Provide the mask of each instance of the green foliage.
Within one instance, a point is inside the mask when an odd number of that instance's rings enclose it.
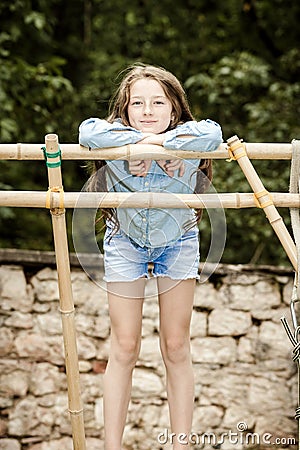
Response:
[[[51,132],[60,126],[68,126],[64,121],[65,114],[62,111],[71,99],[73,92],[72,83],[60,75],[60,66],[62,62],[59,58],[53,58],[46,63],[41,63],[36,66],[32,66],[22,59],[18,58],[14,60],[0,59],[1,75],[0,73],[3,89],[0,93],[0,100],[3,107],[1,113],[0,132],[1,142],[10,142],[20,140],[20,138],[24,141],[33,142],[37,140],[37,134],[36,130],[40,130],[41,135]]]
[[[14,1],[2,0],[0,6],[0,142],[43,142],[45,133],[57,132],[61,142],[76,142],[79,122],[90,116],[106,117],[108,110],[108,103],[118,81],[117,74],[130,64],[139,61],[163,66],[175,73],[185,86],[194,115],[198,119],[209,117],[221,123],[225,140],[236,133],[247,142],[287,142],[300,136],[299,114],[300,110],[300,32],[297,19],[300,14],[300,2],[277,0],[271,3],[267,0],[229,0],[225,2],[220,0],[165,0],[150,2],[143,0],[124,1],[90,0],[68,2],[60,0]],[[253,209],[226,210],[228,230],[227,244],[222,261],[232,263],[289,263],[262,211]],[[24,208],[14,209],[1,207],[0,212],[0,246],[52,249],[50,217],[47,211]],[[47,183],[44,163],[0,161],[1,189],[45,189]],[[214,161],[214,187],[219,192],[251,192],[250,188],[237,164]],[[288,189],[289,162],[255,161],[255,166],[267,189],[277,191]],[[81,163],[63,162],[64,190],[80,190],[86,180],[86,174]],[[201,224],[203,256],[209,247],[208,219],[206,213]],[[282,216],[289,227],[289,213],[283,209]],[[68,224],[72,215],[68,212]]]

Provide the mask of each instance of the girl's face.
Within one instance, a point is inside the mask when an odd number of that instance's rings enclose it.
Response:
[[[128,116],[130,125],[135,128],[145,133],[149,133],[158,134],[164,132],[169,126],[171,120],[172,110],[172,105],[170,101],[167,97],[161,85],[156,80],[149,78],[144,78],[136,81],[132,84],[130,91],[130,98],[128,106]]]

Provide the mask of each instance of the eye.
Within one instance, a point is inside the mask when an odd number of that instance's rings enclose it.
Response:
[[[142,105],[142,101],[138,100],[134,100],[136,101],[131,102],[131,105],[134,106],[138,106]]]
[[[160,100],[156,100],[154,103],[158,105],[164,105],[164,102]]]

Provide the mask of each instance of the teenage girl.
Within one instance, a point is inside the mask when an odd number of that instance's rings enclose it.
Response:
[[[103,210],[106,220],[106,231],[104,239],[104,260],[111,325],[111,345],[108,363],[104,377],[104,408],[105,450],[122,450],[122,440],[131,393],[132,375],[140,350],[142,317],[145,283],[148,276],[148,262],[153,263],[153,276],[157,277],[160,327],[159,335],[161,351],[166,370],[166,380],[171,429],[175,434],[173,450],[189,448],[175,439],[182,432],[188,436],[191,431],[194,399],[194,386],[190,347],[190,325],[193,303],[195,283],[198,277],[199,247],[197,222],[201,213],[188,208],[181,209],[150,209],[124,208]],[[128,69],[113,99],[110,114],[107,120],[92,118],[85,120],[80,126],[79,144],[93,148],[117,147],[128,144],[159,144],[170,150],[215,151],[223,140],[220,126],[212,120],[195,121],[191,113],[184,90],[176,77],[165,69],[144,65],[136,65]],[[211,160],[202,159],[155,161],[141,159],[129,161],[120,160],[96,161],[94,172],[90,180],[90,190],[126,192],[159,192],[182,193],[203,192],[208,186],[212,177]]]

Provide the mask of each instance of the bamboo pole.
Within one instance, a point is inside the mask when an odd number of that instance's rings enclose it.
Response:
[[[60,309],[62,322],[68,390],[68,403],[72,429],[74,450],[86,450],[83,413],[83,407],[81,399],[79,373],[74,315],[75,311],[73,300],[71,281],[69,257],[64,206],[61,202],[58,207],[51,208],[51,212],[56,260],[60,298]],[[62,182],[58,141],[57,135],[53,134],[49,134],[45,136],[46,150],[45,157],[48,170],[49,189],[62,192],[63,187]]]
[[[231,209],[250,208],[257,207],[257,201],[253,193],[184,194],[164,193],[138,192],[130,193],[124,192],[55,192],[49,190],[48,192],[42,191],[0,191],[0,206],[12,207],[59,208],[61,201],[65,208],[130,208],[134,207],[141,208],[167,208],[181,208],[185,207],[196,208],[226,208]],[[300,194],[270,192],[270,194],[276,207],[300,207]]]
[[[257,206],[263,209],[270,223],[278,237],[290,260],[295,270],[297,270],[297,252],[296,247],[284,223],[275,206],[272,198],[269,192],[267,192],[263,184],[253,166],[246,152],[246,146],[236,135],[227,140],[232,158],[237,161],[252,189],[257,200]]]
[[[216,151],[212,152],[202,152],[199,148],[199,152],[179,150],[168,150],[163,147],[158,145],[142,144],[133,144],[120,147],[90,150],[78,144],[60,144],[63,160],[82,160],[137,159],[168,159],[172,158],[195,159],[203,158],[216,159],[224,159],[228,158],[228,151],[225,143],[220,145]],[[292,152],[292,145],[288,143],[247,143],[247,150],[248,156],[252,159],[276,159],[291,160]],[[0,160],[43,160],[43,155],[41,149],[42,144],[31,144],[18,143],[14,144],[0,144]]]

